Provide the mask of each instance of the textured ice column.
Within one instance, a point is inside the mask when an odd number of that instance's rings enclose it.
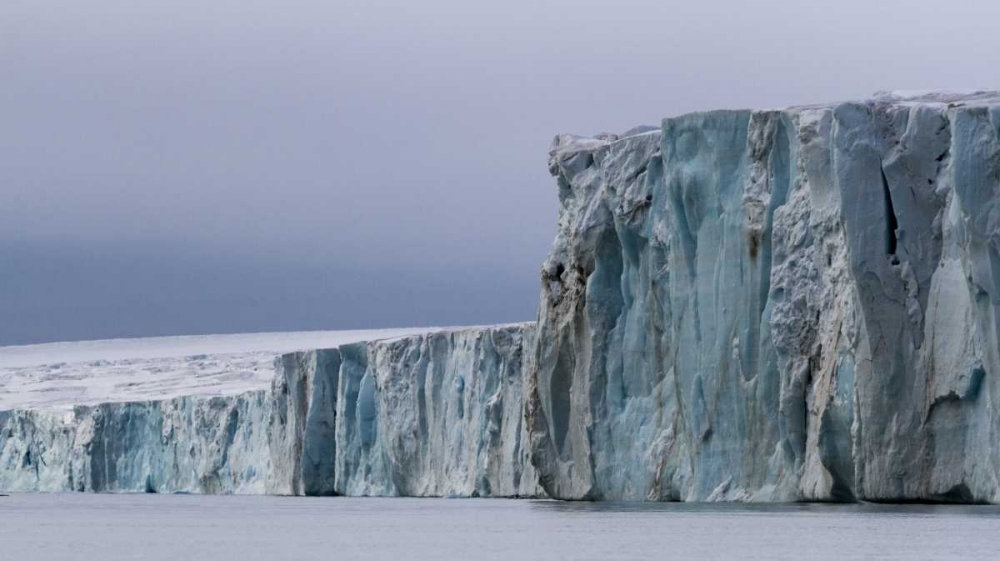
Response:
[[[596,139],[556,138],[550,166],[560,186],[560,233],[544,268],[535,375],[530,377],[529,415],[535,463],[548,492],[563,498],[696,500],[730,498],[792,499],[803,440],[801,398],[789,424],[778,413],[783,386],[768,333],[771,227],[773,212],[787,198],[788,178],[771,170],[788,167],[788,133],[780,113],[714,112],[665,120],[662,131]]]
[[[78,488],[68,472],[75,437],[72,412],[10,411],[1,411],[0,416],[0,489],[7,491],[59,491]],[[85,486],[87,481],[81,481]]]
[[[207,398],[184,397],[158,402],[111,403],[94,406],[81,406],[68,410],[19,410],[0,413],[0,489],[16,491],[168,492],[213,493],[264,493],[263,475],[268,468],[267,423],[270,405],[265,392],[251,392],[235,396]]]
[[[933,382],[928,385],[927,421],[932,434],[930,444],[934,459],[928,480],[927,492],[957,500],[1000,502],[1000,416],[995,411],[994,402],[1000,403],[1000,208],[1000,108],[995,101],[987,107],[980,103],[950,105],[951,139],[949,150],[934,158],[941,163],[936,181],[948,202],[941,216],[943,244],[941,265],[932,278],[924,328],[925,367],[933,373]]]
[[[546,491],[563,498],[686,500],[890,500],[997,501],[1000,459],[990,402],[1000,396],[996,305],[1000,288],[998,100],[996,93],[882,95],[866,101],[772,111],[717,111],[665,119],[660,131],[586,138],[559,136],[553,146],[549,165],[560,189],[559,233],[542,275],[542,296],[534,366],[528,374],[527,416],[533,458]]]
[[[336,459],[336,476],[335,489],[338,494],[353,496],[393,496],[399,494],[390,472],[389,459],[379,435],[379,408],[382,402],[378,398],[375,372],[369,368],[369,343],[359,343],[340,347],[342,362],[339,381],[336,434],[338,453]]]
[[[523,348],[533,332],[528,325],[441,332],[342,348],[337,434],[337,493],[349,495],[453,496],[536,496],[540,492],[527,456],[522,411]]]
[[[341,360],[338,348],[285,354],[277,358],[275,364],[276,375],[271,387],[271,417],[268,431],[271,462],[267,491],[271,494],[302,495],[334,495],[336,456],[336,414],[338,383]]]
[[[995,303],[1000,286],[996,285],[997,225],[993,217],[998,200],[1000,157],[997,140],[996,97],[979,95],[910,100],[897,98],[841,105],[833,109],[832,160],[841,203],[850,270],[855,283],[857,313],[862,323],[855,357],[854,486],[857,497],[872,500],[997,501],[997,419],[990,412],[997,387]]]

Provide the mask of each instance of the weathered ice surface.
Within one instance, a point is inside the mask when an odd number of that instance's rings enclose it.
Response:
[[[992,413],[1000,388],[1000,93],[940,94],[896,93],[864,101],[772,111],[717,111],[664,119],[661,129],[589,138],[557,136],[549,158],[561,202],[558,236],[544,268],[535,357],[528,378],[526,416],[533,460],[545,491],[557,498],[653,500],[835,500],[1000,502],[1000,416]]]
[[[167,356],[176,353],[144,350],[145,356],[39,366],[29,366],[28,351],[6,354],[9,402],[25,401],[28,406],[0,412],[0,491],[45,491],[254,493],[310,495],[504,496],[539,495],[540,489],[528,460],[522,410],[523,347],[533,332],[529,324],[432,332],[382,341],[347,343],[329,349],[288,353],[265,365],[257,360],[267,352],[221,346],[232,353]],[[74,397],[100,401],[97,388],[103,388],[105,398],[165,395],[163,399],[68,405]],[[191,395],[177,396],[185,367],[209,374],[189,377]],[[51,376],[79,384],[85,392],[67,392]],[[355,333],[331,338],[334,342],[357,337]],[[395,336],[389,331],[368,334]]]
[[[271,465],[267,489],[270,494],[297,495],[333,495],[336,457],[336,409],[339,373],[341,366],[340,352],[337,348],[285,354],[276,359],[276,373],[270,394],[272,408],[268,430]]]
[[[267,427],[269,404],[265,392],[249,392],[229,397],[183,397],[162,401],[115,403],[76,407],[71,410],[18,410],[0,413],[0,489],[7,491],[178,492],[201,493],[261,493],[265,491],[262,471],[267,465]]]
[[[303,493],[312,489],[295,488],[298,464],[271,462],[281,436],[295,430],[285,425],[270,388],[275,377],[276,353],[316,345],[357,341],[367,337],[395,337],[428,330],[418,329],[218,335],[59,343],[0,348],[0,491],[65,491],[231,493]]]
[[[182,340],[138,358],[119,340],[111,353],[89,343],[73,344],[73,359],[39,363],[59,347],[0,348],[0,490],[64,490],[410,496],[549,496],[566,499],[724,501],[939,501],[1000,503],[1000,416],[993,413],[1000,383],[1000,93],[886,93],[863,101],[764,111],[718,111],[685,115],[619,135],[556,137],[549,159],[561,202],[557,239],[543,267],[539,323],[441,331],[384,332],[295,348],[320,348],[273,357],[302,335],[261,346],[252,338],[227,340],[226,352],[195,352]]]
[[[526,428],[523,424],[522,384],[525,346],[532,348],[533,329],[529,324],[449,332],[439,332],[386,341],[342,347],[337,412],[337,436],[336,493],[347,495],[460,496],[537,496],[542,494],[528,456]]]

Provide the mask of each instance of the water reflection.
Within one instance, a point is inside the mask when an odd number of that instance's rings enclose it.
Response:
[[[1000,505],[965,505],[916,503],[908,504],[873,503],[869,502],[855,503],[732,503],[660,502],[613,502],[529,500],[531,508],[537,511],[564,514],[618,513],[675,513],[689,515],[703,514],[712,516],[725,515],[755,515],[759,514],[778,515],[812,514],[825,515],[840,513],[856,516],[872,515],[923,516],[967,516],[1000,518]]]

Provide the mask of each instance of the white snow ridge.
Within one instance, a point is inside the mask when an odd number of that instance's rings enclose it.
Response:
[[[405,328],[401,329],[235,334],[102,340],[0,347],[0,410],[69,407],[102,403],[166,399],[183,396],[220,396],[267,388],[274,377],[274,360],[276,355],[294,351],[333,347],[353,342],[394,338],[433,330],[437,328]]]

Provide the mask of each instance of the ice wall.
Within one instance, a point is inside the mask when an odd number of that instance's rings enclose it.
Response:
[[[660,130],[588,138],[557,136],[549,158],[561,202],[557,240],[544,268],[535,358],[528,376],[527,416],[533,459],[545,491],[557,498],[660,500],[753,500],[1000,501],[1000,416],[992,414],[992,401],[1000,397],[997,306],[1000,302],[1000,94],[885,94],[866,101],[772,111],[715,111],[665,119]]]
[[[523,348],[534,332],[530,324],[433,332],[390,340],[347,344],[331,349],[290,353],[278,356],[270,388],[213,397],[186,396],[157,400],[65,407],[43,407],[0,412],[0,491],[50,491],[236,493],[310,495],[453,496],[535,496],[541,492],[529,462],[522,411]]]
[[[538,323],[438,332],[282,355],[269,388],[213,397],[175,396],[185,377],[175,375],[168,399],[43,408],[56,384],[50,372],[37,373],[30,406],[0,413],[0,490],[63,490],[434,496],[549,496],[566,499],[722,501],[939,501],[1000,503],[1000,416],[992,412],[1000,390],[1000,97],[997,93],[937,94],[881,94],[869,100],[766,111],[713,111],[665,119],[662,126],[591,138],[559,135],[549,155],[561,205],[557,238],[543,269]],[[185,361],[211,373],[198,382],[207,388],[230,377],[226,360],[194,356]],[[83,370],[58,367],[68,381]],[[247,371],[245,383],[255,383],[260,374]]]
[[[263,493],[268,460],[267,456],[269,401],[265,392],[251,392],[233,396],[204,398],[184,397],[161,401],[114,403],[76,407],[69,410],[19,410],[0,412],[0,490],[20,492],[41,491],[232,493]]]
[[[336,410],[338,399],[338,382],[342,363],[340,349],[328,349],[284,354],[276,359],[276,374],[269,393],[271,408],[268,432],[271,467],[269,473],[267,489],[270,494],[319,496],[335,494],[334,481],[337,452],[336,431]]]
[[[336,492],[345,495],[459,496],[537,496],[542,494],[529,460],[526,429],[523,423],[522,381],[524,370],[524,347],[533,348],[532,326],[519,325],[481,330],[435,333],[342,348],[337,411],[337,439]]]

